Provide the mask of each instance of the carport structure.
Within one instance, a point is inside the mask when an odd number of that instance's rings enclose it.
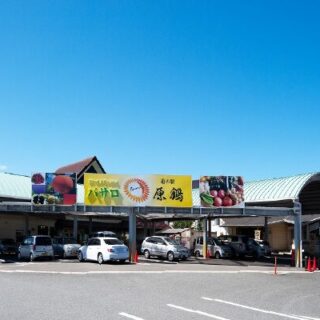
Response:
[[[78,204],[74,206],[32,206],[30,197],[31,183],[30,177],[10,174],[0,173],[0,215],[10,216],[16,214],[25,217],[25,236],[28,230],[28,217],[50,217],[54,218],[69,217],[73,222],[73,234],[77,235],[78,217],[88,217],[88,225],[91,218],[97,217],[103,219],[118,218],[129,222],[130,250],[132,256],[135,252],[136,244],[136,233],[137,217],[147,222],[152,221],[192,220],[196,219],[204,221],[215,218],[244,217],[269,217],[276,216],[281,217],[292,216],[294,221],[294,236],[296,252],[296,265],[301,267],[301,216],[320,216],[320,173],[316,172],[288,177],[249,182],[245,182],[245,208],[201,208],[198,186],[199,181],[193,181],[193,207],[187,208],[147,207],[91,207],[83,205],[84,199],[83,185],[78,185]],[[310,219],[310,229],[306,220],[307,237],[309,229],[315,233],[320,231],[320,223],[313,223],[314,219]],[[204,229],[208,225],[204,223]]]
[[[61,216],[66,215],[73,216],[73,232],[75,237],[77,233],[78,217],[120,218],[128,220],[129,238],[130,261],[134,263],[136,252],[136,228],[137,216],[145,221],[176,220],[203,220],[204,245],[206,246],[207,228],[207,223],[208,219],[223,217],[251,217],[262,216],[266,217],[279,216],[293,216],[295,224],[294,235],[296,252],[295,259],[295,267],[302,267],[301,244],[301,207],[298,202],[293,208],[273,207],[261,207],[229,208],[212,208],[196,207],[184,208],[162,207],[115,207],[75,205],[75,206],[48,205],[36,206],[29,204],[6,202],[8,203],[0,203],[0,213],[10,214],[11,213],[17,213],[25,215],[26,219],[26,228],[29,215],[53,216]],[[206,247],[204,251],[206,254]]]

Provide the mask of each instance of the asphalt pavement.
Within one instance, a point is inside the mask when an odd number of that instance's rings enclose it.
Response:
[[[301,269],[280,266],[276,275],[272,266],[215,265],[198,260],[191,260],[187,263],[170,263],[152,258],[152,262],[141,258],[137,265],[112,263],[100,265],[88,262],[80,263],[75,260],[66,260],[30,262],[9,262],[0,264],[0,311],[1,319],[11,320],[20,319],[78,319],[134,319],[138,320],[183,319],[218,319],[222,320],[255,319],[279,319],[320,320],[320,296],[318,288],[320,272],[308,273]]]

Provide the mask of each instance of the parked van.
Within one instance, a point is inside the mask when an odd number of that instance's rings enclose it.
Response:
[[[40,235],[36,235],[34,236],[29,236],[23,240],[23,241],[20,245],[18,251],[18,258],[19,260],[26,259],[33,261],[36,259],[41,258],[48,258],[53,260],[54,258],[54,254],[53,250],[52,241],[50,237],[48,236]]]
[[[226,244],[230,245],[235,255],[236,256],[240,257],[249,256],[254,257],[252,258],[257,259],[261,258],[266,255],[266,249],[262,246],[255,240],[244,235],[234,235],[236,236],[228,235],[224,235],[219,237],[218,238],[225,244]]]
[[[210,254],[210,257],[213,257],[217,259],[224,258],[230,258],[233,256],[233,252],[230,246],[224,244],[218,239],[209,237],[207,240],[207,247]],[[203,256],[203,237],[197,237],[194,242],[194,255],[197,257]]]
[[[236,235],[235,236],[231,235],[223,235],[218,237],[219,241],[220,239],[222,243],[229,245],[232,249],[235,256],[239,257],[243,257],[248,254],[249,254],[249,251],[247,245],[249,238],[248,236]]]
[[[173,240],[168,237],[156,236],[146,237],[141,246],[141,252],[148,260],[152,256],[167,258],[169,261],[173,261],[175,259],[179,259],[186,260],[189,256],[189,250],[185,247],[180,244],[175,240]]]

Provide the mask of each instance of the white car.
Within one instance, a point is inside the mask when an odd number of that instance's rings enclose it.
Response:
[[[89,260],[92,261],[96,261],[100,264],[109,261],[119,261],[123,264],[129,257],[129,251],[127,246],[123,244],[123,242],[116,238],[110,237],[95,237],[97,238],[92,238],[88,240],[87,244],[80,247],[78,253],[78,259],[80,262]]]

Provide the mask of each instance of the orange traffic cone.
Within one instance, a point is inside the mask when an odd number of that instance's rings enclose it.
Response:
[[[312,272],[311,263],[311,259],[309,256],[307,266],[307,270],[308,272]]]
[[[313,264],[312,271],[316,271],[318,267],[317,266],[317,261],[316,257],[314,257],[313,262]]]
[[[135,258],[135,263],[138,263],[138,251],[136,251]]]
[[[211,255],[209,248],[207,248],[207,254],[206,255],[208,259],[209,257],[210,259]]]

